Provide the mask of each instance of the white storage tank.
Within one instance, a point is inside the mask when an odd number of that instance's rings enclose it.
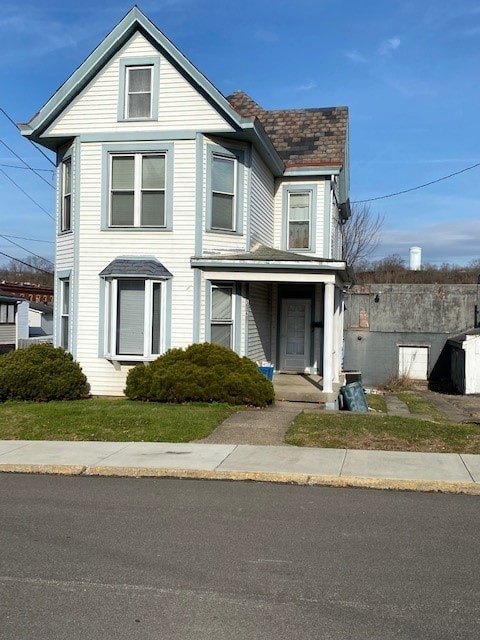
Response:
[[[410,270],[414,271],[421,270],[421,248],[417,246],[410,247]]]

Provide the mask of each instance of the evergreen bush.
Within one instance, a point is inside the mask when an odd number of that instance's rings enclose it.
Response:
[[[74,361],[72,355],[61,348],[55,348],[49,344],[43,343],[33,345],[25,349],[11,351],[0,358],[0,401],[11,399],[40,401],[81,399],[89,396],[89,384],[78,363]]]
[[[172,349],[148,365],[140,364],[130,370],[127,377],[125,395],[132,400],[139,400],[174,403],[195,402],[225,402],[235,405],[265,406],[274,400],[273,384],[260,373],[256,364],[248,358],[239,356],[229,349],[212,343],[191,344],[187,349]]]

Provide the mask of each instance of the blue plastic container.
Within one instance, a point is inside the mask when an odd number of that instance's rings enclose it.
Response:
[[[274,367],[273,365],[264,365],[258,367],[259,371],[270,381],[274,380],[273,379]]]

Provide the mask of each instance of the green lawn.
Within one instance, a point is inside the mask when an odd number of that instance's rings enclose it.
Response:
[[[313,447],[392,450],[434,452],[480,453],[480,427],[476,425],[450,423],[444,418],[440,421],[415,417],[401,417],[382,414],[368,414],[340,411],[336,412],[301,413],[294,421],[286,435],[286,442],[291,445]]]
[[[133,441],[145,441],[186,442],[206,437],[227,417],[237,409],[225,404],[198,404],[172,405],[132,401],[122,398],[92,398],[86,400],[42,403],[11,401],[0,404],[0,439],[51,440]]]

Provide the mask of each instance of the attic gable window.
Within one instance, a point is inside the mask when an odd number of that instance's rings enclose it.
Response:
[[[153,70],[151,65],[148,66],[134,66],[126,68],[126,80],[125,85],[126,89],[125,106],[126,108],[125,119],[152,118],[152,82]]]
[[[145,57],[125,58],[120,59],[119,68],[119,78],[118,121],[135,121],[154,120],[158,119],[160,64],[160,58],[156,56],[149,56]]]

